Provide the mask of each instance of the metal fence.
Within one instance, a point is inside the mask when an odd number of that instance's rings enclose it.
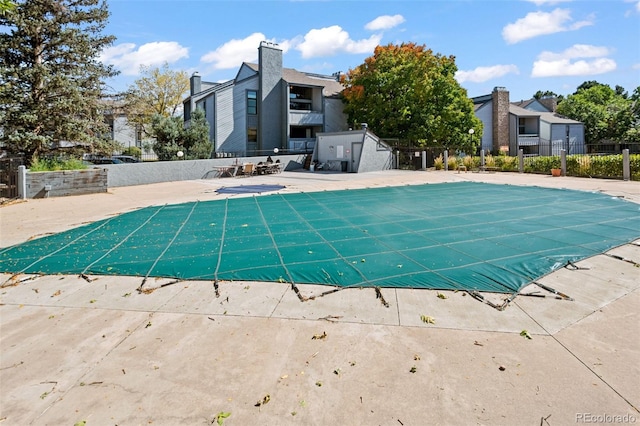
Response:
[[[18,167],[24,164],[24,157],[20,156],[15,157],[4,157],[0,158],[0,199],[10,199],[17,198],[18,194]]]

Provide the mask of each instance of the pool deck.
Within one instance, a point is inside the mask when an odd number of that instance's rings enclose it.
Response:
[[[84,420],[87,425],[212,425],[219,413],[231,413],[220,421],[227,425],[471,425],[540,425],[640,423],[640,240],[578,263],[579,270],[561,269],[538,281],[574,298],[566,301],[532,284],[525,291],[537,296],[517,296],[502,312],[461,292],[400,289],[347,289],[322,296],[330,287],[298,285],[305,302],[285,283],[221,282],[216,290],[211,281],[172,282],[165,280],[154,281],[155,292],[137,293],[140,278],[100,276],[90,281],[74,276],[46,276],[22,281],[0,274],[4,287],[0,289],[0,425],[71,425]],[[108,193],[32,200],[0,206],[0,246],[4,247],[143,207],[230,197],[214,192],[221,186],[266,184],[285,185],[284,193],[466,181],[598,191],[640,204],[640,183],[511,173],[392,171],[355,174],[298,171],[252,177],[186,181],[110,189]],[[504,295],[486,295],[491,303],[502,303]],[[432,325],[421,320],[427,315],[436,321]]]

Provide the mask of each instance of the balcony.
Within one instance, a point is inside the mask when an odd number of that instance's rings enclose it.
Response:
[[[288,146],[290,152],[301,152],[308,153],[313,151],[316,142],[316,138],[290,138]]]
[[[518,146],[530,146],[539,145],[540,143],[540,138],[538,134],[519,134],[518,137]]]
[[[323,113],[319,112],[312,111],[290,110],[289,113],[289,125],[294,126],[323,125],[324,121],[324,117]]]

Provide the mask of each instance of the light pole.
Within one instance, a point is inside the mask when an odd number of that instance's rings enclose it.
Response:
[[[468,131],[468,132],[470,136],[471,142],[471,146],[473,146],[473,136],[475,132],[473,128],[470,128]]]

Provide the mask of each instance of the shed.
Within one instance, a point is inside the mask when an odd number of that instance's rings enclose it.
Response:
[[[360,130],[355,130],[338,132],[318,133],[313,155],[313,159],[325,170],[330,170],[357,173],[386,170],[391,169],[393,164],[393,149],[365,127]]]

